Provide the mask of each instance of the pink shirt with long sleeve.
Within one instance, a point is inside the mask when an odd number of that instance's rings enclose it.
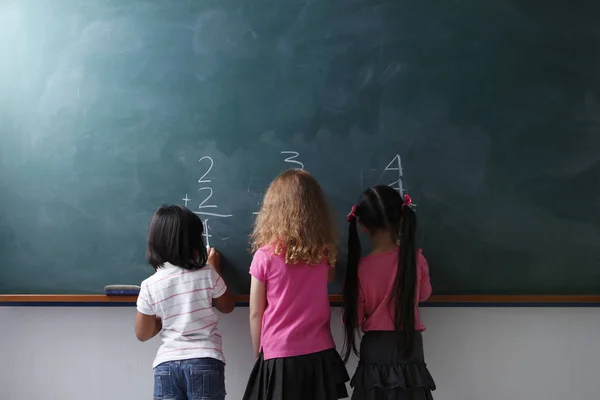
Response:
[[[361,259],[358,270],[359,284],[358,320],[363,332],[372,331],[394,331],[394,302],[392,298],[394,283],[398,269],[398,249],[383,253],[367,256]],[[417,271],[415,317],[415,330],[424,332],[425,328],[420,320],[418,310],[418,303],[426,300],[430,297],[432,290],[430,281],[428,263],[419,248],[416,255]]]

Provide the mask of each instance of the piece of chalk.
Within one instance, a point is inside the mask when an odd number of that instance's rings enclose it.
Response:
[[[131,296],[138,295],[140,291],[140,287],[136,285],[107,285],[104,289],[104,294],[108,296]]]

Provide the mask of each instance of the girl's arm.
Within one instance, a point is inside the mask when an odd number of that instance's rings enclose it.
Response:
[[[220,312],[224,314],[228,314],[232,312],[235,308],[235,300],[233,295],[229,289],[227,288],[224,294],[221,296],[213,299],[213,303],[215,308]]]
[[[147,286],[143,283],[136,303],[137,311],[134,328],[137,339],[142,342],[148,341],[159,333],[162,329],[162,320],[156,315],[156,311],[149,300],[149,294]]]
[[[212,266],[217,274],[213,290],[213,305],[218,311],[224,314],[229,314],[235,309],[235,300],[233,295],[225,283],[221,273],[221,261],[220,254],[213,248],[208,249],[208,255],[207,264]]]
[[[328,283],[332,283],[334,281],[335,277],[335,266],[331,266],[329,267],[328,276]]]
[[[254,357],[258,358],[260,353],[261,345],[260,341],[261,337],[262,321],[266,305],[266,288],[264,283],[252,276],[251,283],[249,304],[250,310],[249,319]]]
[[[157,316],[146,315],[138,311],[135,322],[135,331],[137,339],[142,342],[145,342],[156,336],[162,329],[162,323],[161,319]]]
[[[427,261],[423,254],[421,250],[419,250],[417,261],[418,265],[419,273],[419,302],[426,301],[431,296],[432,292],[432,286],[430,280],[429,269]]]
[[[357,307],[357,316],[358,326],[355,328],[361,328],[365,318],[364,313],[365,297],[363,293],[362,289],[359,284],[359,293]]]

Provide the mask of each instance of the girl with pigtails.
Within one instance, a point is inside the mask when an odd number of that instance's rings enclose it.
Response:
[[[346,363],[352,353],[359,357],[359,364],[351,383],[354,389],[352,400],[431,400],[435,384],[425,364],[422,335],[425,328],[419,318],[418,303],[429,298],[432,292],[427,261],[415,243],[417,222],[411,198],[407,195],[403,197],[395,190],[387,186],[376,186],[366,190],[348,216],[349,226],[347,268],[344,287],[344,306],[345,342],[342,357]],[[371,243],[371,252],[362,258],[358,229],[368,235]],[[364,333],[360,344],[360,352],[357,344],[358,328]]]

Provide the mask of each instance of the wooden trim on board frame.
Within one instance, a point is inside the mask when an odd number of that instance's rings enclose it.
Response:
[[[600,295],[433,295],[423,306],[519,306],[600,306]],[[134,305],[138,296],[108,296],[101,294],[94,295],[74,294],[0,294],[0,305],[9,306],[14,305],[29,306],[46,306],[50,305],[57,306],[82,306],[89,305],[100,306],[123,305]],[[340,305],[342,301],[342,295],[329,295],[331,303]],[[248,304],[248,295],[243,296],[236,296],[236,303],[240,305]]]

